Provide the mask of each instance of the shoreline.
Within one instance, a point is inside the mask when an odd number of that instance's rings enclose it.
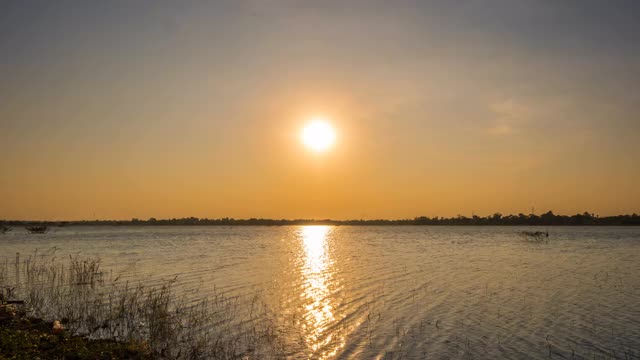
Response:
[[[12,304],[4,304],[0,305],[0,358],[23,359],[58,359],[62,358],[77,359],[119,359],[123,358],[136,359],[151,359],[155,358],[146,343],[133,341],[125,342],[109,339],[91,339],[85,336],[72,334],[62,327],[56,327],[55,322],[29,316],[22,310]]]

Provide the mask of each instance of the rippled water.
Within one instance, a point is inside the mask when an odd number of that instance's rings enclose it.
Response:
[[[529,242],[517,233],[526,227],[324,227],[58,227],[46,235],[30,235],[19,228],[0,236],[0,257],[13,257],[16,252],[29,253],[35,249],[46,250],[55,247],[58,254],[98,255],[102,260],[103,267],[128,278],[151,283],[177,276],[181,292],[199,297],[218,292],[233,295],[259,294],[284,326],[280,336],[290,338],[292,358],[573,358],[638,358],[640,354],[640,229],[631,227],[551,227],[548,243]]]

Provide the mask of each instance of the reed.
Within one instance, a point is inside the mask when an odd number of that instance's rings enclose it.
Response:
[[[166,281],[156,286],[146,286],[141,283],[123,282],[101,269],[100,259],[75,256],[57,258],[54,251],[42,254],[34,253],[23,258],[17,253],[14,261],[5,260],[0,263],[0,298],[11,300],[24,300],[24,311],[33,316],[50,320],[59,319],[67,331],[75,335],[143,344],[158,357],[172,359],[227,359],[247,357],[268,358],[284,358],[284,345],[277,336],[278,330],[272,315],[257,298],[250,300],[247,309],[243,298],[224,296],[219,293],[195,301],[179,295],[175,289],[177,278]]]

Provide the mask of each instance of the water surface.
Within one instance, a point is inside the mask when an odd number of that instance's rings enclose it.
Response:
[[[0,236],[0,257],[13,258],[16,252],[55,251],[58,255],[79,254],[101,257],[102,267],[128,279],[152,284],[177,276],[180,293],[199,298],[222,292],[230,296],[257,295],[266,302],[282,327],[281,336],[289,339],[292,358],[568,358],[575,356],[590,358],[638,358],[640,354],[640,229],[632,227],[551,227],[549,241],[541,243],[528,241],[517,233],[523,230],[548,230],[544,228],[511,227],[377,226],[239,227],[118,227],[59,227],[44,235],[31,235],[19,228]]]

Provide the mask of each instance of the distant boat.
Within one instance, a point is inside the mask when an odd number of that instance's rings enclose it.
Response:
[[[31,233],[34,234],[43,234],[47,232],[48,231],[48,227],[45,225],[37,225],[33,226],[26,226],[25,229]]]
[[[524,236],[541,237],[549,237],[549,235],[548,231],[521,231],[520,234]]]

